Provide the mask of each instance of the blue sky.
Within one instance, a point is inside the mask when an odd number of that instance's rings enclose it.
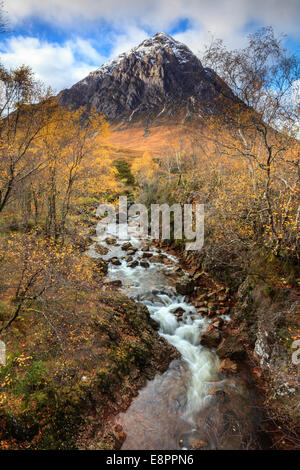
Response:
[[[129,0],[7,0],[4,4],[10,26],[9,34],[2,35],[0,42],[0,61],[9,68],[24,64],[30,65],[38,77],[57,91],[70,86],[112,57],[138,44],[144,39],[159,31],[167,32],[186,44],[196,53],[200,54],[204,43],[209,40],[210,34],[223,38],[230,48],[239,47],[244,45],[248,33],[262,26],[272,25],[276,32],[287,34],[286,45],[291,51],[299,53],[300,31],[300,13],[299,0]]]

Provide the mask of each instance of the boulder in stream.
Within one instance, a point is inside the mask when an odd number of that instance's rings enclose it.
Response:
[[[127,264],[128,267],[133,268],[137,267],[139,264],[140,263],[136,260],[132,261]]]
[[[150,265],[147,261],[143,260],[140,261],[140,266],[145,268],[149,268],[150,266]]]
[[[185,312],[185,310],[183,308],[179,307],[175,309],[172,313],[178,317],[178,319],[181,319],[182,317]]]
[[[130,255],[134,255],[138,249],[134,247],[131,247],[131,248],[127,250],[127,254]]]
[[[115,245],[117,244],[117,240],[115,238],[111,238],[107,237],[105,240],[105,242],[109,245]]]
[[[114,257],[109,260],[113,265],[117,266],[121,265],[121,261],[116,257]]]
[[[154,255],[148,260],[152,262],[150,263],[157,263],[161,262],[161,259],[159,255]]]
[[[151,246],[149,245],[144,245],[141,249],[141,251],[146,252],[150,250]]]
[[[153,253],[151,252],[143,252],[142,257],[143,258],[151,258],[153,255]]]
[[[213,328],[211,329],[206,331],[202,336],[200,342],[200,344],[209,348],[216,348],[219,344],[221,341],[222,337],[220,331],[217,329]]]
[[[123,244],[121,248],[123,251],[126,251],[132,248],[132,244],[130,242],[126,242],[128,243]]]

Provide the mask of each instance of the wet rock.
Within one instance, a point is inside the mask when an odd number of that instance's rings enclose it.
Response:
[[[180,320],[185,312],[185,310],[183,308],[179,307],[175,309],[172,313],[178,317]]]
[[[126,251],[132,248],[132,244],[130,242],[126,242],[128,243],[123,244],[121,248],[123,251]]]
[[[195,285],[193,280],[186,276],[183,277],[183,278],[179,280],[176,284],[176,292],[182,295],[191,295],[194,291],[194,289]]]
[[[149,257],[149,261],[151,261],[151,263],[159,263],[163,260],[160,257],[160,255],[153,255],[150,259]]]
[[[108,281],[106,284],[106,286],[111,287],[109,286],[116,287],[121,287],[122,285],[122,281],[120,280],[111,280],[113,281]]]
[[[217,351],[218,356],[222,359],[228,358],[234,360],[240,360],[244,358],[245,354],[245,350],[243,345],[239,342],[237,337],[235,336],[230,336],[224,339],[218,347],[216,353]]]
[[[200,342],[200,344],[209,348],[215,348],[220,344],[222,337],[220,331],[214,328],[210,330],[205,332],[202,336]]]
[[[138,266],[139,264],[140,263],[136,260],[133,261],[129,263],[128,264],[127,266],[131,268],[134,268]]]
[[[141,251],[146,252],[148,252],[150,249],[150,245],[146,245],[142,247],[141,250]]]
[[[158,331],[160,329],[160,325],[159,322],[155,321],[154,319],[149,316],[148,321],[149,325],[156,331]]]
[[[228,358],[226,358],[222,360],[219,365],[218,372],[223,374],[225,375],[229,374],[233,374],[237,373],[238,367],[236,363],[232,361]]]
[[[129,255],[131,256],[127,256],[125,259],[128,264],[130,262],[133,261],[133,256]]]
[[[114,238],[109,238],[109,237],[105,239],[105,242],[109,245],[115,245],[117,244],[117,240]]]
[[[153,253],[151,252],[143,252],[142,257],[143,258],[151,258],[153,255]]]
[[[146,261],[145,260],[141,260],[140,262],[140,266],[144,268],[149,268],[150,266],[150,264]]]
[[[149,259],[150,262],[153,263],[167,264],[168,260],[160,257],[160,255],[155,255],[150,258]]]
[[[112,264],[116,266],[121,265],[121,261],[116,257],[112,258],[109,260]]]
[[[135,251],[138,251],[138,248],[132,247],[131,248],[127,250],[127,254],[129,255],[133,255],[137,252]]]
[[[237,292],[237,299],[242,305],[246,298],[248,301],[249,297],[249,292],[251,292],[253,288],[249,278],[246,278],[240,285]],[[251,302],[249,302],[249,307],[251,306]]]

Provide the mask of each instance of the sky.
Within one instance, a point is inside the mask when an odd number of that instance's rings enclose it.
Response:
[[[300,0],[8,0],[4,2],[4,11],[10,30],[0,36],[0,62],[10,68],[25,64],[30,66],[38,78],[57,92],[72,85],[83,78],[108,60],[138,44],[148,37],[160,31],[170,34],[176,39],[185,43],[201,58],[204,44],[208,42],[212,36],[223,39],[228,47],[235,48],[244,46],[248,34],[264,26],[272,26],[277,34],[286,33],[285,45],[291,52],[300,54]]]

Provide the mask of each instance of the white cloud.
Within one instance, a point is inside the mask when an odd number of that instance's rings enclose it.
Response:
[[[19,66],[23,64],[29,65],[33,70],[38,78],[57,91],[70,86],[84,77],[93,70],[103,63],[104,59],[95,49],[90,42],[79,38],[72,41],[68,41],[63,44],[50,43],[33,37],[16,36],[11,38],[0,45],[1,55],[1,61],[6,67],[11,68]]]
[[[8,0],[6,8],[13,25],[31,17],[38,17],[55,25],[62,25],[67,26],[81,23],[85,21],[94,21],[105,20],[121,27],[128,24],[160,30],[168,28],[180,18],[187,18],[194,24],[205,30],[209,30],[218,35],[227,35],[242,28],[251,22],[255,22],[267,25],[271,24],[278,30],[299,36],[299,25],[300,17],[299,0],[245,0],[111,0]]]
[[[127,51],[141,43],[148,35],[144,30],[135,26],[128,26],[125,32],[117,34],[112,34],[112,41],[113,47],[111,51],[110,56],[112,58],[118,55],[123,52]]]
[[[5,5],[13,29],[18,30],[18,25],[26,25],[37,19],[47,22],[56,28],[64,29],[65,35],[76,33],[78,37],[60,44],[32,37],[12,36],[0,45],[1,62],[11,67],[25,63],[31,66],[41,80],[58,90],[71,86],[107,60],[98,51],[103,43],[111,45],[110,58],[137,45],[148,36],[147,32],[170,31],[179,20],[187,19],[189,26],[186,31],[175,34],[175,38],[185,43],[196,53],[202,52],[203,46],[209,39],[209,31],[216,37],[222,37],[230,48],[240,47],[245,44],[245,30],[249,30],[250,26],[271,25],[279,32],[284,32],[298,38],[300,18],[299,0],[243,0],[67,0],[9,0]],[[86,36],[86,31],[90,31],[90,35],[94,41],[81,38],[80,36]],[[97,35],[98,44],[94,43]]]

